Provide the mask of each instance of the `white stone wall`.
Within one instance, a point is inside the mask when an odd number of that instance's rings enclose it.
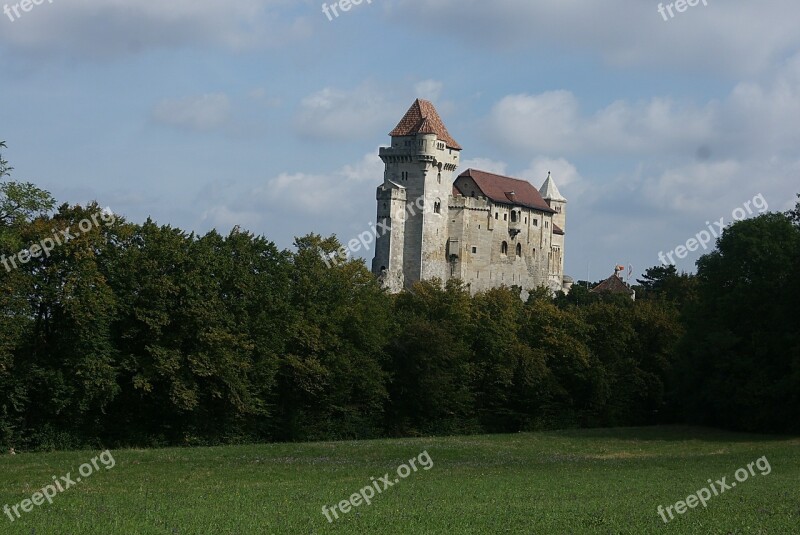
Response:
[[[446,281],[448,274],[446,251],[448,235],[447,230],[447,202],[452,192],[453,174],[458,165],[460,151],[449,148],[433,134],[422,134],[414,136],[392,137],[392,147],[381,148],[380,155],[385,164],[384,193],[378,192],[379,219],[385,203],[390,203],[392,212],[392,230],[389,237],[379,237],[372,271],[380,277],[382,265],[386,267],[388,272],[382,275],[391,279],[386,285],[392,290],[398,283],[407,288],[416,281],[437,278]],[[386,198],[385,190],[404,190],[404,199],[399,194]]]
[[[450,198],[448,256],[457,255],[457,259],[449,265],[451,277],[460,279],[469,285],[472,293],[500,286],[521,286],[524,290],[548,285],[552,269],[557,269],[563,274],[563,263],[551,264],[552,238],[563,238],[552,234],[553,215],[537,210],[496,203],[476,194],[476,198],[459,196]],[[517,212],[517,222],[512,221],[511,211]],[[510,229],[519,230],[513,237]],[[507,244],[503,252],[503,242]],[[470,189],[462,190],[471,193]]]

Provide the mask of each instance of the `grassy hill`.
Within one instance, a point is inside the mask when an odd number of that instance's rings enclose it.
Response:
[[[657,427],[528,433],[524,434],[328,443],[259,445],[208,448],[111,451],[114,463],[90,462],[99,452],[0,455],[0,506],[18,504],[68,472],[75,485],[45,502],[12,522],[5,512],[0,517],[0,534],[143,534],[502,533],[690,533],[796,533],[800,518],[800,439],[735,434],[687,427]],[[678,515],[675,503],[724,477],[730,489]],[[377,489],[369,505],[363,502],[369,491],[352,501],[362,503],[336,518],[329,509],[369,486]],[[674,519],[665,524],[656,508],[671,506]],[[86,462],[93,473],[77,482],[80,466]],[[322,512],[327,505],[331,524]]]

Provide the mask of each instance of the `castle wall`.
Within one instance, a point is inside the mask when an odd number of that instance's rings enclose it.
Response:
[[[450,278],[458,278],[469,285],[473,293],[500,286],[519,286],[528,290],[548,284],[552,270],[557,269],[563,274],[563,264],[550,264],[553,215],[532,209],[494,203],[483,197],[469,197],[453,196],[449,203],[449,230],[448,257],[458,256],[450,265]],[[468,188],[460,191],[471,192]],[[512,211],[517,212],[512,219]]]

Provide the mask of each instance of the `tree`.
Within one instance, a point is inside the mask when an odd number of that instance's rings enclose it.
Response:
[[[38,217],[43,217],[56,205],[50,194],[28,183],[19,183],[7,180],[13,169],[0,153],[0,257],[5,261],[0,267],[0,443],[9,444],[13,441],[19,445],[25,428],[24,417],[31,402],[29,373],[30,369],[20,351],[29,337],[33,322],[28,300],[34,282],[30,274],[20,269],[15,269],[8,259],[27,246],[22,234],[26,226]],[[0,149],[6,148],[6,142],[0,142]]]
[[[3,236],[4,231],[30,221],[37,216],[45,214],[54,208],[55,202],[50,193],[37,187],[30,183],[21,183],[13,181],[0,182],[0,240]],[[9,176],[13,168],[9,166],[0,153],[0,181]],[[6,142],[0,142],[0,148],[6,148]],[[0,246],[4,245],[0,241]]]
[[[383,409],[388,396],[384,369],[385,349],[390,324],[389,301],[375,278],[361,260],[351,260],[328,267],[322,256],[341,248],[334,236],[326,239],[314,234],[294,240],[297,251],[291,256],[290,319],[286,333],[286,349],[281,357],[276,395],[273,401],[276,407],[277,438],[284,440],[308,440],[318,438],[363,438],[379,435],[383,417]]]
[[[478,429],[474,416],[474,402],[471,387],[471,354],[468,333],[472,332],[471,301],[468,290],[459,282],[451,280],[443,288],[439,281],[427,281],[415,283],[412,289],[395,297],[393,310],[394,328],[388,347],[389,401],[387,405],[387,429],[393,436],[441,433],[461,433]]]
[[[522,312],[520,337],[532,350],[542,352],[549,373],[541,412],[538,418],[538,427],[573,427],[581,425],[594,425],[609,395],[601,363],[588,347],[591,328],[574,309],[560,309],[551,300],[547,291],[543,290],[531,294]]]
[[[736,223],[724,232],[715,251],[704,256],[698,261],[698,301],[690,313],[681,373],[682,390],[678,397],[688,400],[688,413],[704,423],[753,431],[787,432],[800,430],[800,333],[797,328],[797,302],[800,297],[800,229],[785,215],[772,213]]]
[[[637,279],[641,291],[636,295],[640,299],[656,299],[672,301],[680,306],[694,299],[696,284],[695,277],[686,273],[678,274],[675,265],[657,266],[647,269],[641,280]]]
[[[800,226],[800,194],[797,194],[798,200],[795,206],[795,208],[787,212],[786,214],[790,219],[796,226]]]

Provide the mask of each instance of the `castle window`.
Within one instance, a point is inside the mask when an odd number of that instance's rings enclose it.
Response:
[[[533,226],[538,227],[538,219],[534,218],[533,221]]]
[[[506,213],[504,213],[504,221],[507,221],[508,219],[508,214]]]
[[[521,244],[518,243],[516,247],[516,253],[517,257],[521,257],[522,255],[522,248]]]
[[[511,221],[512,223],[516,223],[517,221],[517,213],[516,211],[512,211],[511,214]]]
[[[505,241],[503,241],[501,245],[501,254],[503,255],[507,255],[508,251],[508,243]]]
[[[545,228],[549,228],[549,221],[545,221]]]
[[[475,198],[475,191],[472,191],[471,193],[471,197],[474,198]]]
[[[525,222],[526,225],[528,222],[528,218],[526,215],[525,219],[524,223]]]
[[[472,247],[472,249],[471,249],[473,254],[477,254],[477,247]]]
[[[499,213],[497,212],[495,212],[495,218],[497,221],[499,217]]]
[[[441,203],[437,201],[437,202],[434,203],[434,213],[439,214],[440,214],[441,210]]]

